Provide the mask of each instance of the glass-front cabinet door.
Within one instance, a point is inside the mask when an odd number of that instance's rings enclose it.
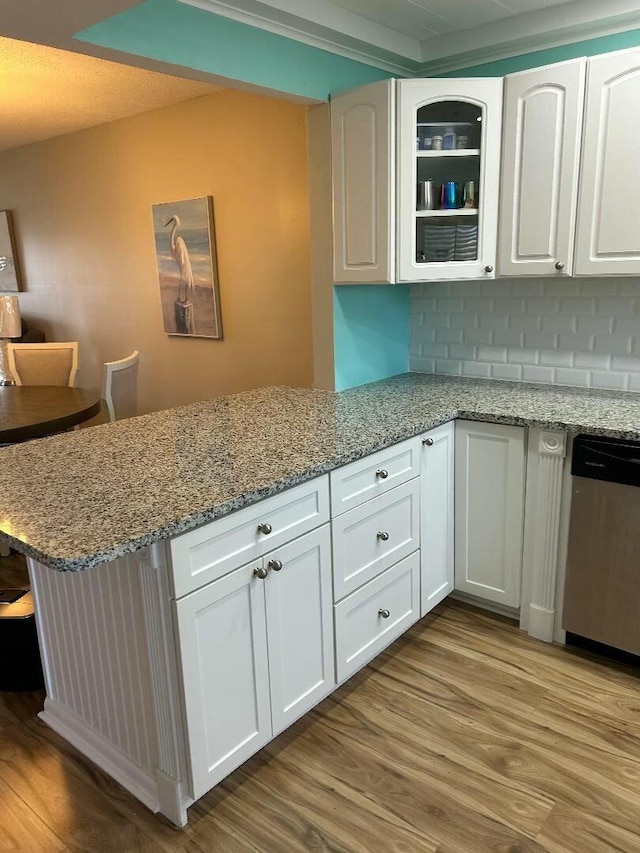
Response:
[[[398,244],[397,281],[411,281],[493,278],[495,274],[502,96],[502,79],[402,80],[398,82]]]

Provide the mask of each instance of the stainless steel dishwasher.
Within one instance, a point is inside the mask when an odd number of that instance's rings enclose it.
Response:
[[[572,633],[636,655],[640,654],[640,442],[581,435],[574,440],[572,464],[573,484],[567,569],[564,594],[563,627]]]

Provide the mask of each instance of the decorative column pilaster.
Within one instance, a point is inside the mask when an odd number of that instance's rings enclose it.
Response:
[[[556,609],[555,601],[564,458],[566,454],[566,433],[532,429],[529,437],[537,449],[537,466],[535,488],[534,517],[525,522],[532,525],[531,571],[531,600],[529,604],[528,633],[532,636],[548,642],[552,641]]]
[[[186,808],[194,801],[184,793],[185,765],[185,752],[176,659],[169,601],[166,554],[163,541],[138,550],[134,555],[138,564],[145,622],[148,654],[153,688],[153,699],[157,737],[156,778],[160,811],[176,825],[183,827],[186,823]]]

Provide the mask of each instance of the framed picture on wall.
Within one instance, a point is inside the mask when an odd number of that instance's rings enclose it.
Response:
[[[15,292],[21,290],[21,281],[17,258],[15,235],[10,211],[4,209],[0,214],[0,293]]]
[[[221,339],[223,335],[221,317],[212,196],[152,205],[156,255],[164,331],[170,335],[175,335]]]

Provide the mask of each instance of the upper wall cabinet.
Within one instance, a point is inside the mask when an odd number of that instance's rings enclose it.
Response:
[[[640,134],[638,124],[638,114],[640,106],[640,50],[634,49],[605,55],[589,60],[588,66],[586,110],[584,128],[583,161],[579,202],[575,274],[582,275],[640,274]]]
[[[398,81],[398,281],[493,278],[496,262],[496,239],[502,103],[502,79],[417,79]]]
[[[586,65],[585,58],[507,76],[505,83],[505,99],[503,129],[503,161],[500,202],[499,251],[499,274],[508,276],[531,275],[572,275],[573,257]]]
[[[395,225],[394,201],[395,165],[395,80],[385,80],[338,95],[331,100],[332,167],[334,226],[334,282],[387,283],[394,281],[395,254],[394,249]]]

